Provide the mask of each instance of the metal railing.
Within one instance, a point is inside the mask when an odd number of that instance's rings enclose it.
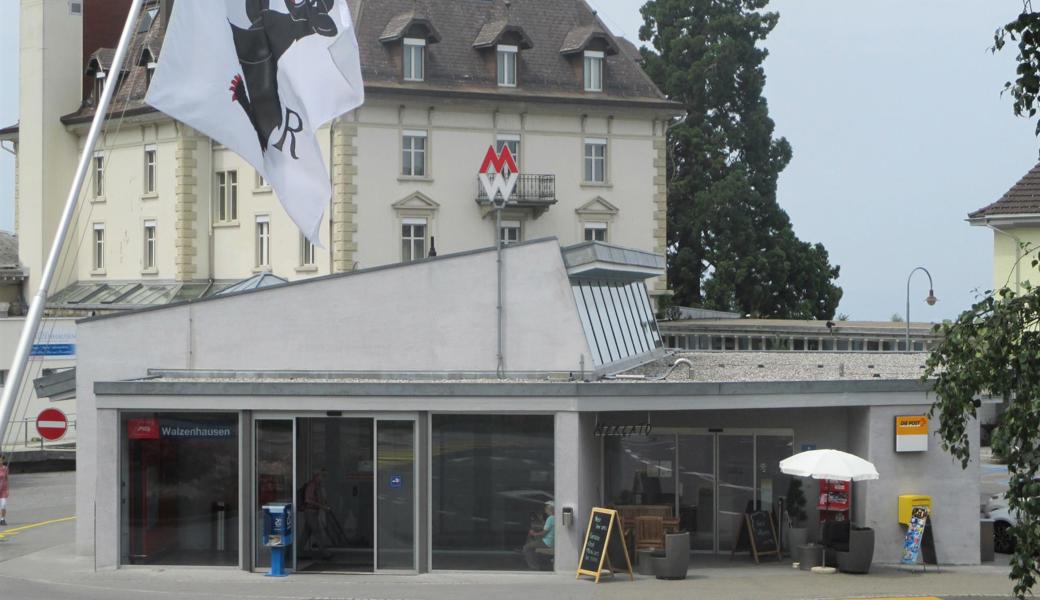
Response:
[[[76,423],[75,414],[69,414],[68,419],[68,429],[62,438],[52,442],[44,440],[39,434],[35,425],[37,419],[12,420],[8,428],[8,440],[3,440],[2,446],[4,451],[13,451],[21,448],[32,449],[45,449],[49,446],[66,445],[76,441]]]
[[[512,201],[523,202],[542,202],[551,203],[556,202],[555,185],[555,175],[520,174],[518,179],[516,187],[512,196]],[[477,183],[477,202],[488,202],[489,198],[482,186],[478,176]]]

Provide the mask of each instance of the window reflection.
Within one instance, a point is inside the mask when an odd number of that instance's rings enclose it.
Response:
[[[476,415],[434,415],[432,419],[432,524],[433,542],[432,565],[434,569],[479,570],[527,570],[529,565],[520,549],[527,544],[529,530],[543,530],[546,519],[545,503],[554,499],[554,424],[552,416]],[[546,564],[551,559],[554,539],[553,534],[545,540],[550,543],[536,555]]]

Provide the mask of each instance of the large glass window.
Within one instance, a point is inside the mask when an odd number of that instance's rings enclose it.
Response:
[[[585,140],[584,165],[584,181],[587,183],[606,183],[606,163],[607,139],[590,138]]]
[[[529,530],[544,531],[549,515],[554,517],[548,528],[555,529],[554,509],[546,510],[546,503],[554,499],[554,422],[552,416],[487,415],[433,415],[432,420],[432,568],[437,569],[480,570],[527,570],[529,566],[522,549],[529,541]],[[532,560],[548,562],[554,550],[555,531],[537,537],[544,546],[532,552]]]
[[[105,193],[105,182],[104,178],[105,168],[105,161],[103,153],[98,152],[94,154],[93,165],[94,169],[93,178],[93,194],[94,198],[103,198]]]
[[[234,413],[138,413],[124,415],[122,422],[124,458],[121,474],[122,504],[122,561],[127,564],[193,565],[214,565],[233,566],[239,563],[239,488],[238,416]]]
[[[424,62],[426,41],[422,39],[409,38],[405,38],[403,46],[403,73],[405,81],[423,81],[425,77],[425,67]]]
[[[497,48],[497,65],[498,85],[505,87],[515,87],[517,84],[517,66],[518,46],[512,45],[499,45]]]
[[[402,223],[402,262],[408,262],[422,259],[426,257],[426,235],[427,223],[426,219],[418,218],[405,218]]]
[[[409,177],[426,177],[427,132],[423,131],[405,131],[402,140],[402,175]]]
[[[154,145],[146,145],[144,155],[144,194],[153,194],[156,190],[156,167],[157,147]]]
[[[216,173],[217,193],[217,200],[215,204],[215,221],[223,223],[232,222],[237,220],[237,171],[224,171]]]
[[[587,51],[584,55],[584,87],[586,91],[599,92],[603,92],[603,65],[605,56],[603,52],[593,51]]]
[[[144,222],[144,235],[143,233],[144,245],[143,266],[145,270],[152,270],[156,268],[156,237],[157,223],[153,220],[148,220]]]

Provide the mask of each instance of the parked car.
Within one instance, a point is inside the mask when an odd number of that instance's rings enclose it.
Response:
[[[1009,529],[1018,525],[1019,521],[1018,514],[1009,508],[1007,499],[1004,494],[996,494],[991,496],[987,503],[981,507],[983,517],[994,520],[994,548],[996,552],[1008,554],[1014,551],[1014,539]]]

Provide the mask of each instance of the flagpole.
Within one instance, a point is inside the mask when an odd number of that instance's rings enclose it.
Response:
[[[6,437],[7,430],[16,400],[23,385],[30,353],[46,306],[49,288],[53,280],[63,246],[76,211],[79,196],[93,155],[94,149],[123,68],[137,18],[141,10],[144,0],[133,0],[117,48],[111,69],[106,79],[78,165],[36,294],[32,301],[13,361],[8,382],[0,399],[0,450]]]

